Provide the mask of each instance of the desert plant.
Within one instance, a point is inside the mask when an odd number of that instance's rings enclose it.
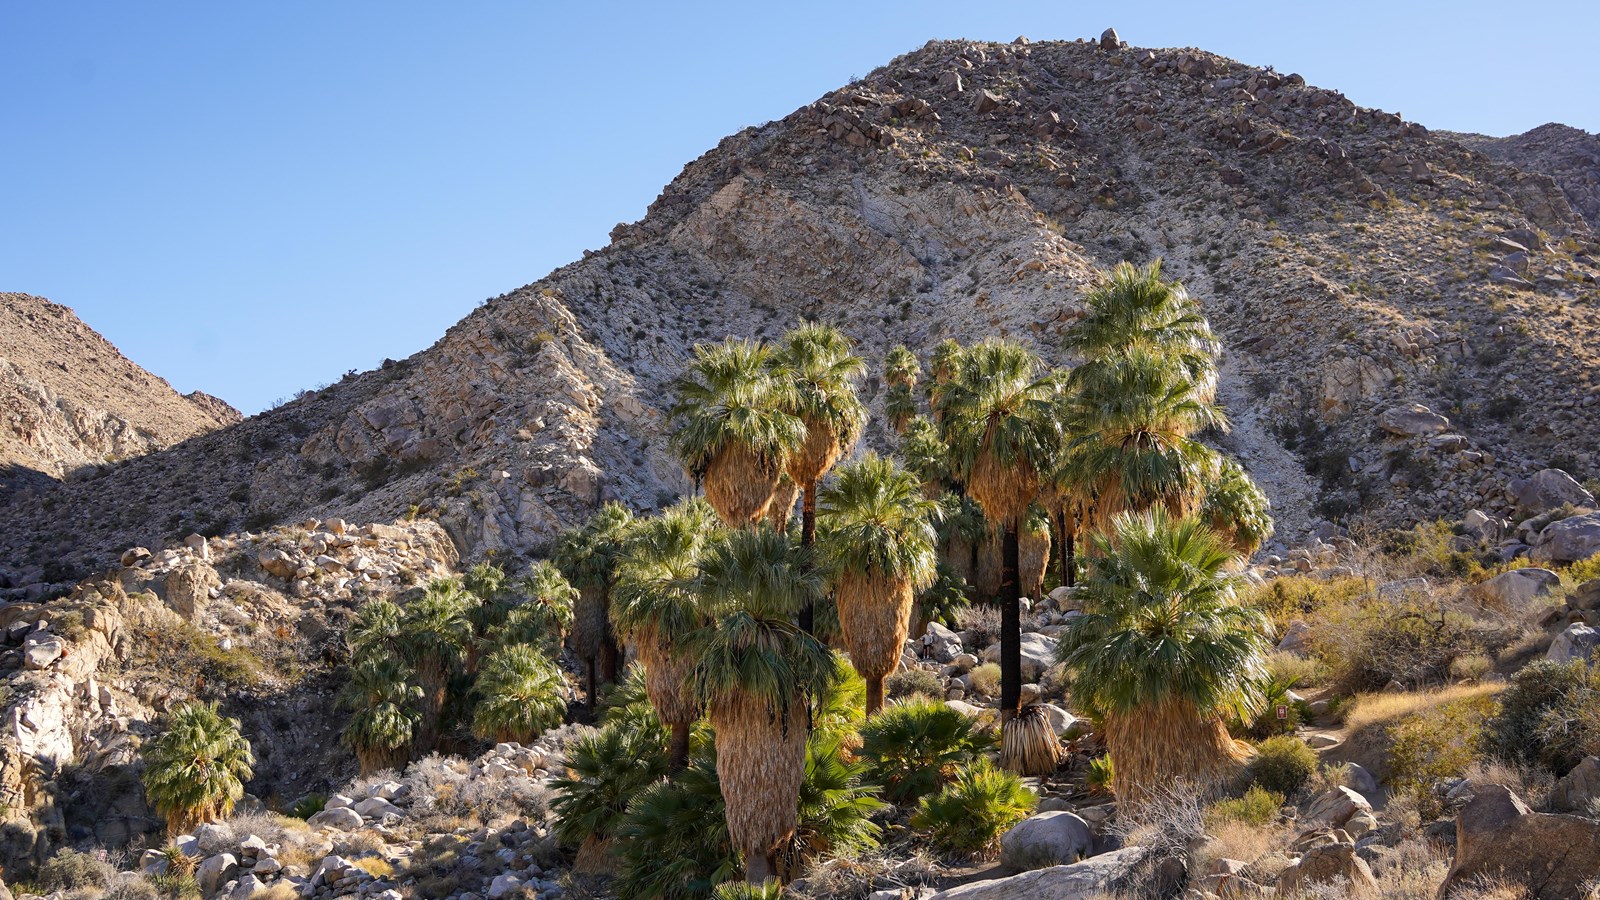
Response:
[[[163,733],[143,750],[145,766],[143,781],[151,805],[166,818],[169,834],[176,835],[197,824],[224,818],[244,792],[244,783],[253,777],[254,758],[248,741],[239,733],[239,720],[221,717],[217,705],[192,702],[179,705],[168,717]]]
[[[1056,769],[1062,752],[1062,748],[1044,707],[1037,703],[1023,708],[1017,715],[1002,723],[1002,745],[1000,757],[1001,764],[1006,770],[1028,776],[1046,776]]]
[[[705,897],[714,886],[739,874],[738,856],[729,839],[724,803],[713,758],[697,756],[688,767],[643,789],[633,799],[616,826],[620,861],[615,888],[617,895],[644,900],[684,900]]]
[[[838,737],[817,733],[808,742],[804,777],[799,794],[797,828],[782,859],[784,874],[792,879],[810,861],[828,856],[848,856],[876,848],[881,829],[871,818],[885,805],[878,799],[879,788],[866,779],[868,764],[850,758],[842,751]]]
[[[1001,672],[999,665],[992,663],[984,663],[973,668],[968,674],[969,681],[974,692],[981,696],[993,696],[1000,690]]]
[[[620,656],[611,621],[610,607],[617,574],[617,563],[633,522],[632,514],[618,502],[607,503],[581,526],[564,532],[557,543],[554,559],[556,567],[578,591],[574,611],[571,641],[574,652],[584,664],[589,701],[594,704],[601,686],[616,680]]]
[[[423,594],[405,607],[400,620],[398,642],[400,655],[412,668],[422,693],[418,706],[420,715],[415,742],[418,749],[426,753],[436,748],[450,680],[458,663],[464,659],[472,639],[472,625],[466,614],[472,601],[455,579],[434,579],[426,588]]]
[[[713,900],[781,900],[784,894],[783,885],[776,879],[770,879],[759,885],[744,882],[728,882],[717,886],[713,892]]]
[[[1507,762],[1520,765],[1540,765],[1562,775],[1581,762],[1584,755],[1600,752],[1600,673],[1586,668],[1581,660],[1564,664],[1548,661],[1534,662],[1516,673],[1499,697],[1498,709],[1484,724],[1484,746],[1488,752]]]
[[[487,657],[477,679],[478,702],[473,712],[473,732],[479,736],[494,741],[513,741],[526,744],[536,739],[543,731],[561,724],[566,710],[562,676],[556,665],[531,645],[522,644],[502,648]]]
[[[419,716],[414,706],[422,696],[422,690],[411,682],[413,673],[398,659],[378,655],[376,651],[369,650],[359,655],[352,664],[348,681],[339,689],[338,702],[342,707],[352,710],[351,718],[340,735],[341,742],[352,749],[356,755],[362,776],[386,768],[401,768],[408,759]]]
[[[1197,514],[1225,537],[1241,556],[1250,556],[1271,536],[1273,529],[1269,500],[1238,463],[1226,457],[1217,457],[1216,471],[1207,480],[1204,499]]]
[[[914,801],[938,790],[992,745],[988,736],[976,730],[971,719],[937,700],[914,699],[889,705],[862,727],[860,756],[866,762],[871,780],[884,786],[885,796],[898,803]]]
[[[933,582],[918,594],[914,611],[914,618],[911,635],[923,634],[929,621],[950,627],[956,624],[960,615],[970,604],[965,582],[949,565],[942,561],[937,564]]]
[[[550,782],[555,794],[550,806],[556,814],[555,834],[565,845],[602,844],[612,838],[631,802],[641,791],[667,775],[666,736],[660,729],[644,730],[628,727],[623,723],[613,723],[574,741],[566,751],[566,773]]]
[[[117,869],[103,858],[104,850],[99,853],[78,851],[71,848],[63,848],[39,866],[37,873],[37,887],[45,893],[90,891],[106,888]]]
[[[912,827],[927,834],[935,845],[945,852],[979,855],[992,851],[1003,833],[1030,813],[1036,804],[1036,797],[1016,776],[998,769],[986,760],[979,760],[962,768],[945,788],[937,794],[924,797],[911,821]]]
[[[1250,786],[1241,797],[1221,800],[1211,805],[1206,812],[1208,822],[1225,821],[1239,822],[1259,827],[1269,824],[1277,817],[1284,802],[1284,794],[1257,785]]]
[[[1292,735],[1279,735],[1264,740],[1256,749],[1255,755],[1247,765],[1247,773],[1253,783],[1265,789],[1287,797],[1296,795],[1317,770],[1318,756],[1302,739]]]
[[[912,697],[919,697],[935,700],[942,700],[945,694],[943,681],[935,672],[920,668],[908,668],[895,673],[886,679],[888,698],[897,700]]]
[[[1113,792],[1114,776],[1114,764],[1112,758],[1108,755],[1094,758],[1090,761],[1085,783],[1088,790],[1095,794],[1109,794]]]

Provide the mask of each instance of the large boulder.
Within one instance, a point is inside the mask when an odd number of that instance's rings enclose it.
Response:
[[[1379,425],[1387,431],[1397,436],[1407,437],[1443,433],[1451,427],[1448,418],[1434,412],[1424,405],[1412,403],[1404,406],[1391,408],[1381,414],[1378,421]]]
[[[174,567],[167,575],[164,582],[163,599],[168,607],[188,620],[194,621],[210,599],[212,591],[220,589],[222,581],[215,569],[208,563],[198,561]]]
[[[32,670],[48,668],[65,654],[68,646],[65,639],[46,630],[41,629],[28,635],[24,644],[24,659],[26,668]]]
[[[1473,590],[1474,596],[1487,605],[1511,611],[1522,611],[1537,598],[1547,595],[1560,585],[1560,577],[1547,569],[1529,567],[1505,572],[1475,586]]]
[[[348,807],[338,807],[334,808],[326,808],[313,815],[306,821],[311,828],[327,828],[346,832],[360,829],[363,825],[363,819],[360,813]]]
[[[1588,756],[1569,773],[1556,781],[1550,792],[1549,805],[1553,811],[1562,812],[1588,813],[1593,803],[1600,799],[1600,757]]]
[[[195,878],[202,895],[209,897],[213,895],[228,881],[236,877],[239,870],[237,858],[232,853],[222,853],[206,858],[195,871]]]
[[[1595,648],[1600,645],[1600,631],[1575,621],[1553,639],[1546,655],[1547,660],[1560,663],[1566,663],[1576,659],[1592,665],[1595,655]]]
[[[959,636],[954,632],[940,623],[934,622],[929,622],[926,629],[926,634],[931,635],[934,639],[931,649],[933,657],[939,662],[947,664],[963,653],[963,645]],[[912,640],[920,642],[920,636]]]
[[[1003,835],[1000,844],[1000,857],[1002,864],[1020,871],[1025,871],[1074,863],[1092,854],[1093,838],[1088,822],[1071,812],[1055,811],[1037,814],[1021,821]]]
[[[1513,479],[1507,489],[1515,505],[1519,518],[1524,519],[1533,517],[1569,504],[1577,507],[1596,508],[1596,498],[1567,473],[1559,469],[1550,468],[1539,471],[1527,479]]]
[[[1571,815],[1534,813],[1504,785],[1476,785],[1474,798],[1459,811],[1456,822],[1457,844],[1454,862],[1438,892],[1439,900],[1447,900],[1459,891],[1467,892],[1483,881],[1501,880],[1523,887],[1529,900],[1587,900],[1594,895],[1586,887],[1600,870],[1600,822]]]
[[[1025,681],[1037,682],[1044,671],[1055,665],[1056,641],[1042,634],[1029,632],[1022,634],[1020,651],[1022,676]],[[986,662],[999,662],[1001,646],[997,643],[985,649],[980,655],[981,659]]]
[[[1359,812],[1370,812],[1372,806],[1361,794],[1348,787],[1341,785],[1321,794],[1313,800],[1306,814],[1307,821],[1332,827],[1339,827]]]
[[[1536,542],[1529,555],[1533,561],[1543,563],[1572,563],[1587,559],[1600,551],[1600,513],[1590,513],[1566,518],[1547,525],[1539,534]]]
[[[1138,847],[1131,847],[1093,857],[1077,863],[1034,870],[1016,876],[970,883],[933,894],[926,900],[1085,900],[1103,896],[1125,882],[1145,858],[1147,851]]]
[[[1297,896],[1308,889],[1318,886],[1336,887],[1349,892],[1343,896],[1363,896],[1377,888],[1377,882],[1366,861],[1356,856],[1353,843],[1336,842],[1317,845],[1307,850],[1299,861],[1280,872],[1277,881],[1277,890],[1281,896]]]

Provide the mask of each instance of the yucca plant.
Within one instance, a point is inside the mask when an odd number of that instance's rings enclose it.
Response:
[[[589,703],[594,703],[601,686],[615,681],[620,660],[620,652],[610,619],[611,594],[616,580],[616,565],[633,522],[632,514],[618,502],[607,503],[581,526],[564,532],[558,540],[553,560],[555,566],[577,591],[571,640],[574,652],[584,664]]]
[[[1073,619],[1059,638],[1058,657],[1070,672],[1074,697],[1104,725],[1104,737],[1114,763],[1118,801],[1135,805],[1180,779],[1202,788],[1236,768],[1243,754],[1223,724],[1224,714],[1252,715],[1261,704],[1257,688],[1264,676],[1267,623],[1259,611],[1236,602],[1237,579],[1226,571],[1234,556],[1222,539],[1197,519],[1174,519],[1158,508],[1142,515],[1124,514],[1114,521],[1112,535],[1098,537],[1090,574],[1078,589],[1085,613]]]
[[[240,723],[235,719],[222,717],[216,703],[187,702],[171,711],[161,734],[141,752],[145,766],[142,779],[150,804],[166,818],[169,836],[180,834],[196,825],[225,818],[244,792],[244,783],[253,778],[254,757],[249,743],[240,733]]]
[[[950,783],[937,794],[923,797],[911,821],[911,827],[928,835],[937,848],[949,852],[979,856],[992,852],[1004,832],[1031,813],[1037,802],[1036,795],[1025,787],[1017,776],[997,768],[986,760],[980,759],[960,769]]]
[[[785,536],[764,527],[722,535],[701,557],[697,587],[707,604],[708,624],[688,637],[689,653],[699,661],[693,678],[714,728],[719,771],[731,840],[744,856],[747,880],[757,884],[776,873],[776,855],[795,833],[799,789],[803,776],[809,705],[827,689],[833,677],[834,658],[823,645],[795,625],[794,616],[818,595],[820,584],[807,553]]]
[[[352,717],[340,734],[341,741],[355,752],[362,776],[384,769],[402,770],[408,760],[420,716],[415,707],[422,696],[421,688],[412,683],[413,673],[397,658],[378,655],[376,651],[368,650],[356,658],[351,667],[348,680],[340,689],[338,701],[342,707],[352,710]]]
[[[500,742],[530,743],[546,730],[560,725],[565,715],[564,682],[556,665],[531,645],[522,644],[501,648],[486,658],[476,683],[479,699],[473,713],[473,733],[485,739]]]
[[[462,662],[472,641],[472,626],[468,617],[469,597],[455,579],[434,579],[421,596],[411,601],[404,609],[400,621],[399,654],[412,668],[423,694],[419,703],[420,718],[417,730],[416,747],[423,754],[437,749],[440,725],[451,679],[458,664]]]
[[[662,722],[671,730],[671,768],[682,769],[688,762],[690,729],[701,716],[701,704],[690,678],[697,660],[685,650],[688,636],[708,623],[696,582],[699,559],[717,533],[716,514],[705,500],[695,499],[679,503],[655,518],[641,521],[630,537],[619,560],[612,616],[618,632],[635,646],[644,669],[648,696]]]
[[[704,484],[705,496],[726,523],[735,527],[749,527],[764,519],[790,456],[798,451],[808,438],[807,425],[791,411],[793,382],[776,375],[772,348],[755,341],[730,339],[720,344],[697,344],[692,361],[675,384],[677,399],[668,416],[675,428],[671,440],[674,451],[697,485]]]
[[[612,723],[573,742],[566,751],[566,773],[550,782],[555,795],[550,804],[556,815],[554,833],[563,844],[580,847],[580,855],[588,858],[605,851],[617,831],[631,802],[643,791],[667,775],[666,736],[662,730],[631,727],[632,723]]]
[[[992,747],[992,739],[975,727],[972,719],[940,701],[919,699],[910,699],[889,705],[862,728],[860,756],[866,764],[869,779],[884,786],[885,796],[897,803],[913,802],[940,789],[963,768]]]
[[[817,550],[834,592],[841,634],[853,665],[867,683],[866,712],[869,717],[883,705],[884,680],[899,664],[907,636],[916,593],[931,584],[936,571],[935,532],[930,519],[938,513],[938,504],[922,496],[916,478],[886,458],[871,453],[842,467],[835,481],[822,493],[821,508],[826,524]]]

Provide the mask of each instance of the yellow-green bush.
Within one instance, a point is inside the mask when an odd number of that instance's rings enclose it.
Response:
[[[1259,785],[1253,785],[1240,797],[1219,801],[1208,808],[1206,815],[1207,823],[1230,821],[1256,826],[1266,825],[1276,818],[1284,802],[1284,795],[1264,788]]]
[[[1247,773],[1256,786],[1286,797],[1296,794],[1316,771],[1318,759],[1315,752],[1301,739],[1292,735],[1280,735],[1266,739],[1256,749],[1256,755],[1248,762]]]
[[[1423,808],[1432,802],[1431,787],[1436,780],[1461,776],[1477,759],[1485,721],[1495,711],[1495,702],[1489,694],[1465,697],[1404,718],[1389,727],[1389,782],[1400,792],[1409,793]]]

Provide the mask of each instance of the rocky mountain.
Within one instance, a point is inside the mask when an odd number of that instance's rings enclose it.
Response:
[[[1462,144],[1527,171],[1549,175],[1563,191],[1572,207],[1584,217],[1592,228],[1600,225],[1600,136],[1557,123],[1549,123],[1524,133],[1503,138],[1472,134],[1452,135]]]
[[[932,42],[778,120],[740,131],[683,169],[638,222],[617,226],[607,247],[480,307],[429,348],[242,422],[64,483],[39,486],[0,508],[0,561],[14,594],[40,593],[137,545],[160,546],[191,532],[212,535],[311,517],[385,522],[408,514],[438,520],[466,557],[492,550],[534,554],[555,531],[610,497],[649,509],[688,487],[664,440],[670,382],[695,341],[778,334],[804,316],[840,323],[874,362],[894,342],[925,351],[942,338],[1008,334],[1067,364],[1058,346],[1098,268],[1158,258],[1204,302],[1228,349],[1221,395],[1235,428],[1217,440],[1243,460],[1274,500],[1286,539],[1326,518],[1364,515],[1396,523],[1471,509],[1509,514],[1508,482],[1555,464],[1583,478],[1600,471],[1591,438],[1600,428],[1595,235],[1554,180],[1291,75],[1252,67],[1198,50],[1131,48],[1111,35],[1098,42]],[[881,405],[882,384],[870,378],[865,394]]]
[[[242,416],[225,402],[200,392],[181,396],[165,381],[125,358],[115,347],[81,321],[70,309],[27,294],[0,293],[0,442],[0,497],[11,484],[63,478],[85,467],[112,463],[172,446],[191,437],[241,421]]]

